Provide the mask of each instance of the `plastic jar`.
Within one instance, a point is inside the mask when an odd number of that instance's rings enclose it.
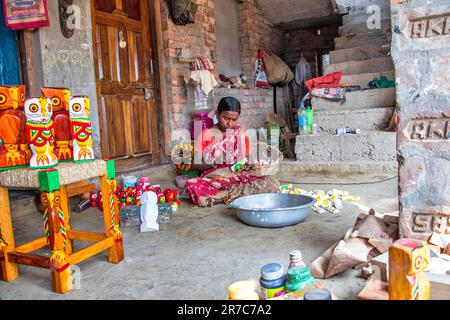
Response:
[[[261,295],[264,300],[266,300],[274,298],[279,297],[285,294],[285,279],[286,279],[283,267],[277,263],[272,263],[266,265],[262,267],[261,272],[260,284],[261,288]]]
[[[256,284],[252,281],[242,281],[234,283],[229,287],[228,292],[229,296],[228,300],[259,300],[259,296],[255,289],[256,289]]]
[[[321,300],[323,301],[332,300],[332,296],[329,290],[328,290],[324,288],[314,288],[310,290],[304,295],[304,300],[310,300],[308,301],[317,300]]]
[[[123,180],[123,185],[125,189],[129,188],[130,187],[135,187],[137,186],[138,178],[134,176],[125,176]]]
[[[209,117],[209,113],[205,113],[201,112],[199,113],[195,113],[194,117],[196,117],[191,121],[190,126],[190,131],[192,140],[195,140],[196,136],[196,134],[198,135],[202,133],[204,129],[208,129],[214,126],[213,120]],[[195,132],[196,128],[196,123],[199,123],[198,127],[199,131],[200,132]]]
[[[292,292],[301,290],[306,287],[310,286],[316,283],[316,279],[312,275],[309,267],[292,267],[294,268],[289,268],[287,273],[286,280],[286,292]]]

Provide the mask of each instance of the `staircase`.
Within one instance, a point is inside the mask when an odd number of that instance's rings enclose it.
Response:
[[[352,172],[397,172],[398,168],[396,149],[396,133],[384,131],[394,111],[396,103],[396,91],[394,87],[385,89],[371,89],[346,93],[346,99],[344,103],[334,102],[320,98],[313,98],[312,102],[316,122],[319,128],[319,134],[315,136],[297,136],[295,149],[296,157],[305,171]],[[381,23],[382,30],[372,30],[368,29],[366,22],[370,15],[366,13],[367,2],[360,0],[361,5],[349,8],[347,15],[343,16],[343,25],[340,29],[340,37],[335,39],[335,46],[336,50],[330,53],[330,65],[325,67],[325,74],[342,71],[344,76],[341,83],[359,85],[364,89],[369,88],[369,82],[384,75],[390,80],[395,80],[394,65],[389,55],[390,47],[390,9],[388,0],[369,0],[371,4],[379,5],[382,18]],[[335,131],[338,127],[358,128],[362,130],[361,134],[336,136]]]

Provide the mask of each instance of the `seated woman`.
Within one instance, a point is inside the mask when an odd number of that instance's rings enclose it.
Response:
[[[262,176],[257,173],[258,165],[245,165],[237,171],[232,170],[233,165],[249,158],[250,154],[249,140],[240,126],[236,124],[241,112],[241,106],[239,101],[231,97],[221,99],[216,112],[219,123],[212,128],[203,131],[196,142],[194,152],[201,155],[205,164],[194,164],[191,170],[203,172],[200,177],[189,180],[185,186],[185,190],[195,204],[202,207],[211,206],[218,203],[229,203],[242,196],[266,193],[273,193],[277,192],[280,184],[276,179],[270,176]]]

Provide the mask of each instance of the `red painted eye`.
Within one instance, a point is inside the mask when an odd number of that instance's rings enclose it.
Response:
[[[29,110],[33,113],[35,113],[39,110],[39,106],[36,104],[32,104],[29,106]]]
[[[2,94],[0,94],[0,104],[2,104],[6,103],[7,99],[6,95]]]
[[[58,97],[53,97],[51,101],[52,101],[52,105],[57,106],[59,106],[61,103],[61,99]]]
[[[22,103],[25,102],[26,98],[26,96],[25,92],[21,92],[20,97],[20,99]]]
[[[416,257],[415,262],[414,260],[415,269],[418,270],[421,268],[422,264],[422,260],[423,260],[421,256],[417,256],[419,257]]]

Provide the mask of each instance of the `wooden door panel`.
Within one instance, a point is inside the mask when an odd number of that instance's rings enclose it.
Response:
[[[150,118],[152,113],[151,106],[148,102],[144,100],[144,97],[135,97],[132,104],[131,111],[132,119],[133,141],[133,154],[136,155],[150,154],[152,151],[151,141],[152,131]]]
[[[107,154],[112,158],[121,158],[127,156],[126,131],[126,115],[121,101],[112,96],[106,96],[101,100],[102,103],[101,107],[102,111],[101,115],[104,120],[103,128],[107,128],[102,135],[102,143],[106,149]]]
[[[131,164],[141,163],[146,160],[158,161],[159,153],[157,111],[155,96],[143,94],[150,90],[154,93],[153,87],[154,79],[151,61],[152,51],[151,44],[148,0],[116,0],[102,6],[98,0],[93,6],[94,35],[95,39],[94,43],[96,56],[97,89],[101,108],[101,117],[102,145],[103,157],[117,159],[129,159]],[[131,161],[135,158],[141,158],[143,161]]]

